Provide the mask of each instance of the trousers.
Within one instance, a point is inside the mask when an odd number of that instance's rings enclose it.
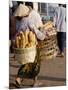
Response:
[[[65,43],[66,39],[66,32],[57,32],[57,41],[60,52],[64,52]]]

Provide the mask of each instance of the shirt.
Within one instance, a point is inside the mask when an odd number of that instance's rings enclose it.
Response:
[[[55,9],[54,18],[54,24],[56,25],[58,33],[59,32],[66,32],[66,24],[65,19],[66,15],[66,11],[64,7],[58,7]]]
[[[42,21],[40,16],[38,12],[34,10],[32,10],[29,15],[29,23],[35,25],[37,28],[41,26],[42,25]]]

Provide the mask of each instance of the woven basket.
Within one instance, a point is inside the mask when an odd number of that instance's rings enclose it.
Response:
[[[15,48],[15,59],[21,64],[33,63],[35,59],[37,51],[36,50],[36,46],[28,48]]]
[[[39,42],[40,48],[40,58],[43,59],[43,58],[47,59],[51,59],[56,56],[58,48],[57,47],[57,42],[56,35],[52,36],[51,36],[46,39],[43,41]]]

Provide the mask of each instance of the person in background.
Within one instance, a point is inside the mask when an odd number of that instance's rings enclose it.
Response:
[[[59,4],[59,6],[55,9],[54,20],[54,25],[56,26],[57,30],[57,41],[59,49],[58,55],[56,56],[60,56],[63,57],[64,56],[64,52],[65,42],[66,28],[65,20],[66,16],[65,6],[67,5]]]

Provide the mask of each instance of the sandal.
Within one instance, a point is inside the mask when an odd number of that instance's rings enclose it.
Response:
[[[64,53],[63,52],[59,54],[58,53],[57,57],[64,57]]]
[[[18,83],[17,79],[15,82],[16,82],[16,87],[19,88],[22,86]]]

